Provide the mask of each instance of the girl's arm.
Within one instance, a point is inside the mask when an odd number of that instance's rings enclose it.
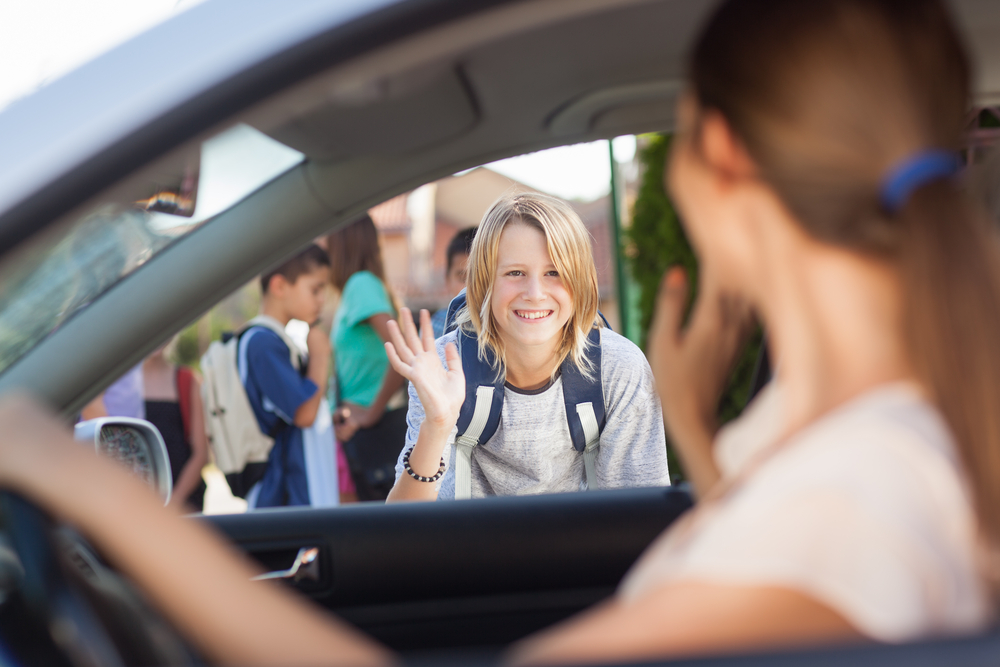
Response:
[[[306,375],[317,387],[316,392],[296,409],[293,419],[294,425],[300,428],[310,428],[315,421],[322,399],[326,395],[326,391],[331,352],[331,347],[328,336],[319,326],[313,325],[307,335],[307,347],[309,354],[309,360]]]
[[[387,404],[392,397],[404,384],[405,378],[396,371],[391,364],[387,368],[379,391],[373,403],[366,408],[352,405],[349,420],[354,422],[357,428],[369,428],[377,424],[384,414]],[[384,343],[390,342],[390,335],[388,325],[392,317],[386,313],[379,313],[368,319],[367,323],[371,325]]]
[[[429,312],[423,309],[420,314],[421,328],[418,334],[409,310],[404,307],[401,311],[401,326],[393,321],[388,324],[391,340],[385,345],[391,364],[400,374],[411,382],[424,409],[425,417],[410,455],[409,463],[415,474],[431,478],[438,472],[442,455],[449,436],[456,423],[465,395],[465,380],[457,347],[452,343],[445,345],[446,369],[442,364],[436,348]],[[420,482],[404,472],[388,495],[388,502],[414,500],[434,500],[438,496],[436,483]]]
[[[202,402],[200,398],[201,381],[197,374],[192,372],[190,379],[189,396],[191,397],[189,411],[189,431],[186,435],[191,449],[191,455],[182,470],[174,487],[170,504],[182,511],[186,511],[185,502],[201,480],[201,472],[208,460],[207,441]]]
[[[23,494],[58,517],[80,529],[114,566],[133,581],[177,629],[193,642],[210,662],[228,665],[386,665],[395,661],[392,655],[356,630],[323,613],[280,584],[248,580],[259,571],[249,561],[198,521],[180,519],[175,508],[164,508],[157,495],[114,463],[75,442],[56,419],[34,402],[22,397],[0,401],[0,485]]]
[[[516,644],[508,654],[509,662],[516,665],[611,663],[640,661],[707,654],[861,641],[865,638],[838,613],[808,595],[789,589],[774,587],[726,585],[692,582],[679,582],[666,585],[635,601],[625,602],[615,598]]]

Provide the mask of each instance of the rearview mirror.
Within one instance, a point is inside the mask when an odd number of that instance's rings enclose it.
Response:
[[[76,440],[87,443],[93,443],[97,452],[101,455],[109,457],[124,465],[132,473],[153,489],[168,503],[172,492],[172,474],[165,444],[157,428],[146,420],[123,417],[103,417],[80,422],[75,426],[74,435]]]

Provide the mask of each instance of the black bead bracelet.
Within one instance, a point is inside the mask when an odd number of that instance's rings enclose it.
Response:
[[[426,477],[415,473],[411,467],[409,460],[413,449],[412,447],[404,454],[403,461],[403,466],[408,475],[420,482],[430,483],[440,480],[446,472],[446,464],[443,458],[441,460],[438,472],[432,477]]]

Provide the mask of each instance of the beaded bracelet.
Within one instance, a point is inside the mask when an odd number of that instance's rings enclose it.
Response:
[[[446,471],[446,464],[443,458],[441,460],[438,472],[432,477],[427,477],[416,474],[411,467],[409,461],[413,449],[412,447],[404,454],[403,461],[403,466],[408,475],[420,482],[430,483],[440,480]]]

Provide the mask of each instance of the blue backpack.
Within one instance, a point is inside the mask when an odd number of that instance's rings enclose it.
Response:
[[[477,338],[469,331],[463,328],[458,333],[458,347],[466,382],[466,396],[457,422],[455,499],[471,498],[471,459],[474,448],[489,440],[497,430],[500,421],[504,397],[503,373],[497,373],[494,354],[488,347],[480,357]],[[588,380],[570,359],[566,359],[561,367],[566,416],[574,449],[583,454],[588,489],[597,489],[595,464],[606,417],[601,375],[601,334],[598,328],[590,330],[586,356],[595,371],[593,378]],[[444,332],[448,333],[458,328],[455,320],[458,312],[466,303],[465,289],[449,303]],[[606,327],[608,321],[599,314]]]

